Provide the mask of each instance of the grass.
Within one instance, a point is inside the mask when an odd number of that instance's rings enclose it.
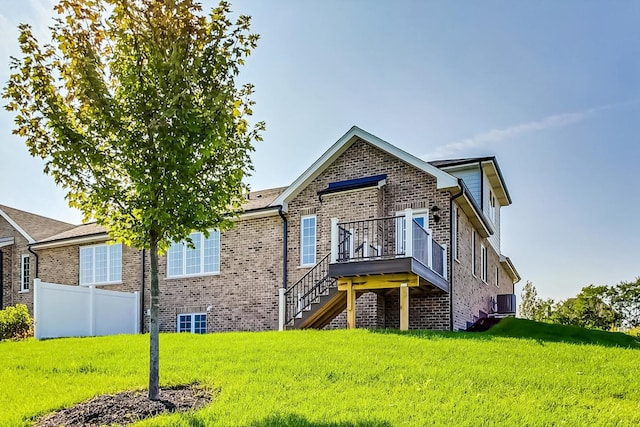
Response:
[[[563,425],[640,426],[640,343],[631,337],[510,319],[485,334],[354,330],[208,334],[210,335],[168,334],[161,335],[161,385],[166,386],[197,382],[210,389],[215,397],[212,404],[198,412],[163,416],[141,422],[135,426],[340,426],[452,425],[465,426],[521,425],[536,426]],[[99,394],[146,388],[148,361],[148,336],[120,336],[112,337],[63,339],[46,341],[0,342],[0,426],[30,425],[37,416],[80,402]]]

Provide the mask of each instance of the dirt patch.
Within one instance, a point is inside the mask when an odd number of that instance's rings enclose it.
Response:
[[[177,412],[182,412],[199,409],[212,401],[212,393],[196,385],[191,385],[170,389],[163,389],[160,395],[161,401],[150,401],[147,397],[147,391],[129,391],[111,395],[101,395],[72,407],[48,415],[37,420],[35,424],[36,427],[56,427],[63,426],[68,427],[114,425],[126,426],[132,423],[164,413]]]

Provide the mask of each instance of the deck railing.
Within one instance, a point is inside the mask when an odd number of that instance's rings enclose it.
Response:
[[[284,325],[287,325],[297,318],[301,317],[304,310],[309,310],[312,303],[316,302],[322,295],[326,295],[331,287],[336,287],[336,280],[328,276],[329,257],[329,253],[292,286],[284,292],[285,310]]]
[[[386,259],[402,257],[412,257],[444,278],[448,278],[446,265],[447,255],[446,245],[442,245],[433,239],[431,233],[423,227],[413,218],[411,210],[406,210],[404,215],[355,221],[341,222],[336,218],[331,219],[331,263],[339,263]],[[408,228],[406,224],[412,224]]]

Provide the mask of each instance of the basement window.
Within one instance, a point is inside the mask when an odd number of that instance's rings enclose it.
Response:
[[[177,332],[184,332],[202,334],[206,333],[207,331],[206,313],[190,313],[186,314],[182,314],[178,315],[177,322]]]

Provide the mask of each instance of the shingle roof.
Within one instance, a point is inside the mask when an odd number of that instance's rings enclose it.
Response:
[[[13,208],[4,205],[0,205],[0,209],[25,232],[34,240],[38,241],[70,229],[75,225],[39,215]]]
[[[41,243],[56,241],[101,234],[106,233],[105,227],[101,226],[94,222],[89,223],[76,226],[69,225],[71,228],[50,236],[37,242]],[[285,187],[281,187],[250,192],[247,196],[247,199],[243,206],[244,211],[258,210],[268,207],[271,202],[287,188]]]

